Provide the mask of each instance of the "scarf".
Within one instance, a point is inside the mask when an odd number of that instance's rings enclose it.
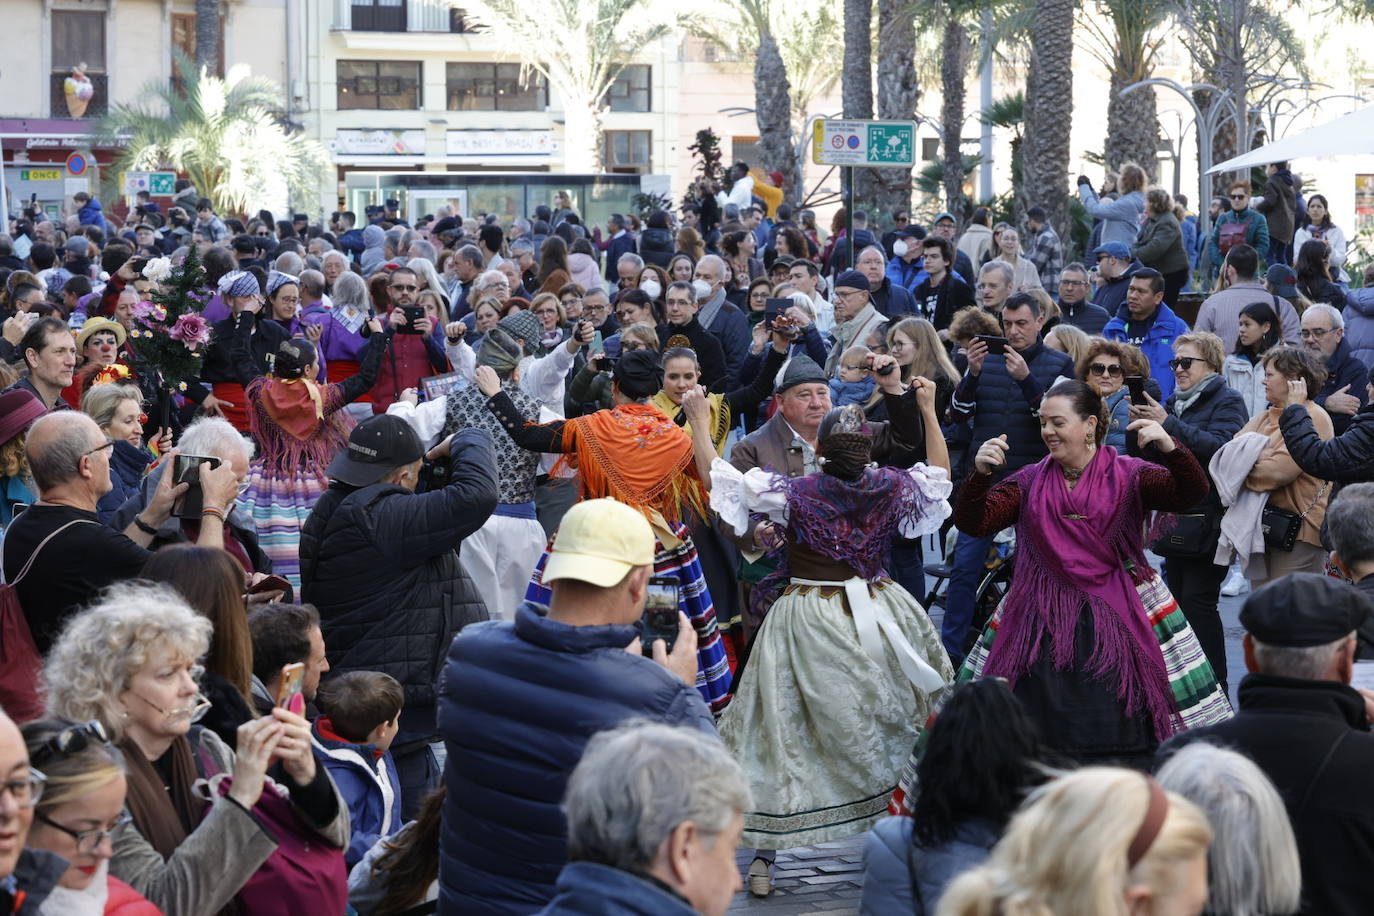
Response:
[[[36,912],[41,916],[104,916],[109,895],[108,859],[101,859],[88,885],[83,889],[77,890],[59,886],[53,887]]]
[[[722,394],[708,393],[707,398],[710,409],[710,436],[718,454],[723,457],[725,444],[731,427],[731,411]],[[670,419],[676,422],[682,411],[681,406],[672,402],[666,392],[661,390],[650,399],[650,404]],[[691,436],[691,422],[686,420],[681,427]]]
[[[1087,671],[1089,678],[1119,677],[1118,695],[1130,716],[1145,712],[1160,742],[1173,733],[1179,718],[1159,644],[1135,587],[1135,581],[1155,578],[1141,547],[1145,511],[1139,496],[1139,471],[1146,463],[1137,458],[1121,457],[1109,446],[1098,449],[1071,492],[1058,465],[1051,456],[1013,475],[1024,495],[1016,529],[1018,548],[1024,555],[1003,606],[1003,617],[983,675],[1006,677],[1014,685],[1040,653],[1045,635],[1049,636],[1054,669],[1063,670],[1075,663],[1075,628],[1084,606],[1093,617],[1095,650]]]
[[[296,379],[269,378],[259,391],[260,402],[269,417],[286,432],[300,440],[308,439],[315,433],[324,417],[323,392],[314,380],[301,377]]]
[[[1218,373],[1210,372],[1194,386],[1188,389],[1176,388],[1174,395],[1174,409],[1175,415],[1180,416],[1197,401],[1199,397],[1209,385],[1211,380],[1219,377]]]
[[[705,518],[705,492],[694,463],[694,452],[691,437],[658,409],[650,405],[629,403],[566,421],[562,432],[561,456],[550,474],[556,478],[565,467],[578,469],[583,498],[613,498],[652,516],[655,512],[671,523],[681,520],[684,505],[694,509],[699,516]]]
[[[835,339],[835,346],[832,353],[840,353],[853,344],[858,334],[872,319],[878,313],[871,300],[863,309],[850,320],[837,322],[832,331],[832,335]]]
[[[128,788],[127,805],[138,832],[167,860],[202,820],[205,803],[196,797],[193,790],[198,774],[188,738],[183,736],[176,739],[169,748],[171,771],[171,786],[165,785],[157,770],[131,738],[126,737],[118,743],[125,756]]]
[[[725,290],[721,288],[711,298],[701,305],[696,317],[703,328],[709,329],[723,307],[726,300]]]

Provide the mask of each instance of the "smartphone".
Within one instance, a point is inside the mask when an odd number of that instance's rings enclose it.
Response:
[[[422,333],[416,326],[418,321],[426,317],[424,306],[400,306],[407,320],[407,324],[398,330],[401,333],[416,334]]]
[[[209,462],[212,469],[218,468],[222,462],[217,457],[180,454],[175,457],[172,469],[174,484],[189,483],[189,488],[174,504],[173,515],[180,518],[189,518],[200,519],[203,507],[203,492],[200,485],[199,476],[201,463]]]
[[[594,353],[604,350],[604,345],[603,336],[601,331],[598,330],[594,332],[591,343],[589,345],[589,351]]]
[[[655,640],[663,639],[667,651],[671,652],[678,634],[679,620],[679,581],[672,577],[654,577],[649,580],[644,611],[639,624],[643,654],[647,657],[652,657],[652,645]]]
[[[615,360],[603,355],[594,357],[592,361],[592,365],[595,370],[599,372],[609,372],[614,370]]]
[[[285,591],[291,587],[288,580],[280,576],[272,575],[268,575],[248,589],[248,594],[255,594],[274,591]]]
[[[787,309],[795,304],[793,300],[787,297],[775,298],[770,297],[765,300],[765,319],[766,323],[769,328],[773,327],[776,319],[784,315]]]
[[[1008,343],[1007,338],[999,336],[987,335],[976,335],[975,339],[982,341],[987,345],[989,354],[1004,355]]]
[[[1126,376],[1125,383],[1128,389],[1131,403],[1137,406],[1147,406],[1148,403],[1144,389],[1144,378],[1140,376]]]
[[[149,259],[146,257],[138,257],[133,259],[130,265],[131,269],[136,275],[141,277],[143,270],[147,264]]]
[[[304,663],[298,662],[284,665],[281,670],[280,681],[274,705],[290,711],[294,697],[302,693],[305,667]]]

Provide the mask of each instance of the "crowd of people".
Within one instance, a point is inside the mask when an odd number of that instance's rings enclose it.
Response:
[[[440,209],[409,226],[393,199],[328,220],[223,217],[183,179],[168,213],[144,194],[123,223],[87,196],[64,222],[21,216],[0,237],[0,515],[4,583],[0,588],[0,913],[200,916],[213,913],[724,914],[740,887],[769,896],[779,851],[866,834],[864,913],[1361,913],[1374,823],[1356,781],[1373,752],[1374,693],[1352,689],[1355,659],[1374,651],[1374,311],[1351,286],[1343,232],[1283,162],[1215,201],[1211,235],[1134,163],[1078,192],[1095,225],[1087,251],[1075,258],[1039,206],[1010,226],[983,208],[917,225],[909,214],[837,213],[830,231],[739,162],[675,213],[619,214],[588,227],[570,191],[512,221]],[[168,288],[153,259],[184,266],[192,254],[198,310],[210,330],[198,375],[157,377],[131,342]],[[1219,598],[1244,592],[1245,676],[1229,669]]]

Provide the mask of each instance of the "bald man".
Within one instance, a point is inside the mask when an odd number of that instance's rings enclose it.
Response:
[[[88,415],[74,411],[45,414],[30,427],[24,451],[41,498],[12,521],[3,542],[3,567],[6,581],[12,581],[36,552],[33,565],[15,588],[39,652],[45,654],[68,619],[110,583],[136,577],[151,553],[147,549],[160,524],[170,517],[176,499],[190,489],[187,484],[172,485],[174,474],[163,474],[151,502],[123,533],[100,524],[95,513],[99,498],[111,489],[110,460],[113,444]],[[213,470],[207,461],[199,466],[205,513],[198,519],[187,519],[185,524],[198,525],[194,539],[200,546],[223,547],[223,517],[237,495],[237,478],[227,463]],[[173,460],[175,450],[162,460]]]

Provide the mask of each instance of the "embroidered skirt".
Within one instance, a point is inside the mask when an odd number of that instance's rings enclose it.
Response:
[[[736,696],[720,721],[720,735],[745,770],[753,789],[754,809],[746,814],[743,845],[766,849],[786,849],[845,838],[862,833],[884,814],[904,761],[937,693],[917,689],[904,671],[901,653],[891,637],[894,632],[946,683],[954,674],[937,631],[916,599],[897,583],[882,579],[871,587],[872,604],[880,623],[872,653],[866,649],[842,584],[789,584],[770,609],[756,638]]]
[[[680,607],[691,622],[698,636],[698,670],[696,686],[713,712],[719,712],[730,700],[732,672],[718,625],[710,592],[693,542],[685,525],[674,525],[674,532],[681,542],[677,548],[667,548],[657,541],[654,565],[654,576],[678,579]],[[526,600],[548,606],[552,592],[542,584],[541,575],[549,556],[546,548],[535,569],[525,594]]]

